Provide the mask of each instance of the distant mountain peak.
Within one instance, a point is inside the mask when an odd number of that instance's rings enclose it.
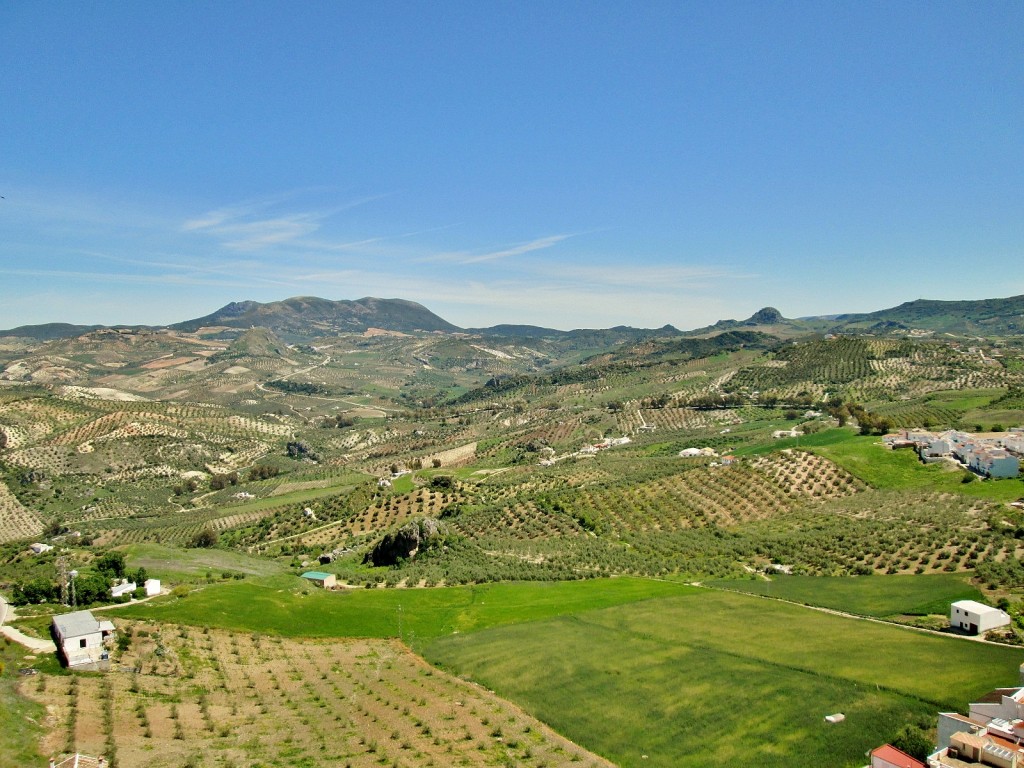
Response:
[[[207,316],[170,326],[175,330],[192,331],[209,326],[226,326],[234,328],[266,327],[285,340],[299,340],[338,333],[358,332],[373,328],[405,332],[417,331],[455,331],[459,329],[417,303],[408,300],[367,297],[356,301],[342,300],[337,301],[310,296],[300,296],[266,304],[253,301],[233,302]]]
[[[218,313],[228,317],[241,315],[256,308],[259,304],[256,301],[246,300],[238,302],[231,302],[220,309]]]
[[[773,307],[768,306],[761,309],[756,312],[746,321],[749,324],[768,325],[780,322],[785,319],[780,311]]]

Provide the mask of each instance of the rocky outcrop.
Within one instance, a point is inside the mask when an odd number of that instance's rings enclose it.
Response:
[[[410,560],[433,542],[440,539],[444,533],[444,527],[438,520],[431,518],[422,518],[409,521],[396,530],[385,535],[364,558],[364,562],[377,566],[387,566],[396,564],[400,560]]]

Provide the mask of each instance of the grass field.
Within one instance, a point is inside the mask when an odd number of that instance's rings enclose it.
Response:
[[[926,397],[924,401],[953,409],[963,411],[982,408],[989,405],[993,401],[1005,394],[1006,390],[1002,388],[991,388],[987,389],[967,390],[949,390],[933,392]]]
[[[43,732],[41,723],[45,716],[43,707],[17,694],[18,685],[24,680],[18,673],[19,668],[33,665],[34,659],[25,660],[26,650],[3,636],[0,640],[0,724],[0,766],[13,768],[17,766],[44,765],[45,761],[38,751],[38,742]]]
[[[761,595],[873,617],[939,614],[948,615],[950,602],[966,599],[981,600],[982,596],[978,589],[967,583],[962,575],[952,574],[910,575],[849,577],[776,576],[770,580],[718,580],[706,583],[710,586]]]
[[[226,572],[258,576],[267,576],[281,573],[283,567],[273,560],[249,556],[239,552],[223,549],[195,548],[187,549],[170,547],[157,544],[146,543],[130,545],[124,549],[130,568],[145,567],[148,576],[166,581],[186,581],[204,577],[207,572],[217,579]]]
[[[410,642],[488,627],[547,618],[695,591],[693,587],[665,582],[629,578],[566,582],[500,583],[438,589],[400,590],[353,590],[329,592],[311,587],[296,577],[284,576],[271,579],[210,585],[180,599],[169,598],[113,611],[114,615],[298,637],[401,637]]]
[[[302,503],[325,497],[333,496],[345,491],[350,490],[366,480],[369,477],[361,472],[336,476],[337,482],[324,487],[295,490],[263,498],[225,506],[224,509],[236,513],[259,511],[286,505]]]
[[[954,709],[994,687],[1015,682],[1021,651],[932,636],[729,593],[695,592],[690,594],[521,625],[486,629],[478,633],[437,639],[424,647],[427,658],[459,674],[466,675],[518,703],[564,734],[622,766],[695,766],[741,764],[755,756],[762,766],[863,766],[865,751],[891,738],[904,722],[933,717],[937,709]],[[824,715],[843,711],[848,719],[837,727],[825,724]]]

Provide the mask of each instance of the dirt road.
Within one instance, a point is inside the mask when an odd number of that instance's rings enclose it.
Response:
[[[44,640],[28,636],[13,627],[6,625],[7,620],[14,620],[14,609],[0,594],[0,633],[12,640],[35,652],[52,653],[56,652],[56,647],[51,640]]]

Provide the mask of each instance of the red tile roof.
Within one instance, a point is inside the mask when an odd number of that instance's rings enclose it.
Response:
[[[873,765],[875,756],[876,757],[900,768],[926,768],[925,764],[896,748],[887,744],[877,748],[871,752],[872,760]]]

